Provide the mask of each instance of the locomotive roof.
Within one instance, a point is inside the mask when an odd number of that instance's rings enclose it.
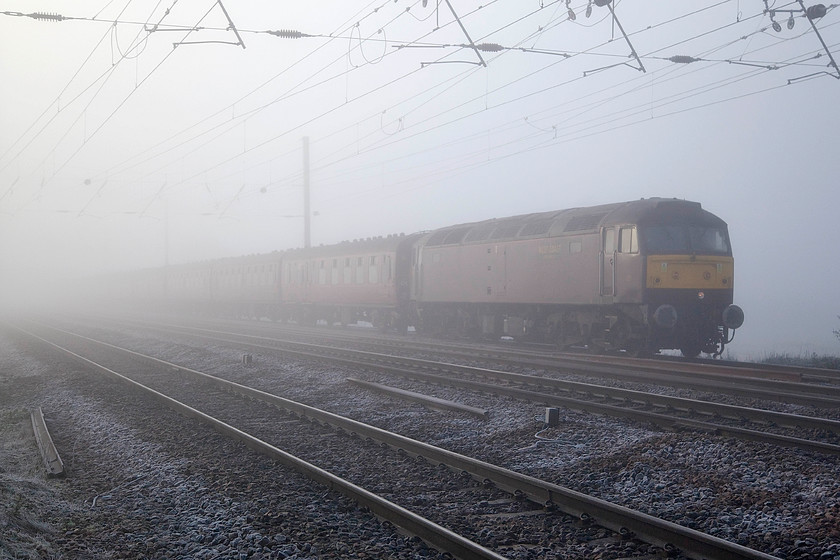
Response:
[[[325,258],[358,254],[362,255],[373,253],[396,251],[400,244],[417,237],[417,234],[396,234],[385,236],[347,241],[336,244],[288,250],[283,254],[284,258]]]
[[[424,240],[426,246],[443,245],[531,237],[551,237],[567,234],[594,232],[605,226],[643,223],[650,221],[681,221],[689,218],[695,221],[723,224],[722,220],[702,209],[700,203],[676,199],[651,198],[633,201],[513,216],[445,227],[429,232]]]

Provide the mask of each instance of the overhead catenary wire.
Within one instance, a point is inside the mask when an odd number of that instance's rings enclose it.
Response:
[[[293,129],[284,131],[268,140],[245,150],[241,153],[237,153],[209,168],[203,170],[197,174],[187,178],[170,186],[174,188],[189,181],[206,172],[218,168],[239,158],[245,153],[252,151],[265,146],[275,140],[288,134],[301,127],[316,121],[324,117],[329,114],[341,109],[340,105],[316,116],[305,122],[298,125]],[[301,90],[295,91],[295,94],[304,93],[309,90],[323,85],[339,76],[334,76]],[[254,110],[251,114],[255,114],[270,105],[287,97],[284,96]],[[380,88],[376,89],[360,95],[356,97],[356,101],[373,93]],[[408,71],[407,76],[416,73],[419,69]],[[389,81],[390,84],[396,83],[400,78]]]
[[[226,161],[224,162],[223,162],[218,165],[214,166],[214,168],[220,167],[222,165],[229,162]],[[396,80],[393,80],[389,83],[396,83]],[[275,137],[275,139],[280,137],[283,135],[279,135]],[[414,72],[410,72],[407,74],[411,74]],[[322,113],[321,117],[325,116]],[[257,148],[261,146],[259,146],[254,147]],[[188,178],[187,180],[191,179],[192,178]],[[232,158],[230,159],[236,159],[234,158],[236,157]]]
[[[162,22],[159,22],[152,27],[156,29],[164,25]],[[190,29],[194,30],[201,29],[201,28],[197,26],[194,26]],[[145,26],[148,22],[148,21],[143,25]],[[172,27],[176,27],[178,26],[174,26]],[[168,15],[168,10],[167,13]]]
[[[403,120],[403,132],[410,132],[411,128],[409,121]],[[426,117],[431,119],[444,120],[441,116],[445,113],[438,113],[438,116],[434,116]],[[198,172],[201,173],[205,173],[216,168],[209,168],[205,167]],[[627,80],[620,79],[622,80],[616,80],[622,85],[627,83]],[[396,111],[392,108],[388,109],[394,114],[398,114],[402,111]],[[315,116],[321,116],[322,118],[331,114],[332,113],[324,113]],[[291,129],[285,133],[287,135],[291,133],[296,129]],[[647,58],[643,55],[641,55],[641,58],[647,60],[653,57],[647,57]],[[387,142],[384,141],[379,144],[386,145],[391,145]],[[602,56],[610,56],[612,55],[606,54],[602,54]],[[658,60],[661,60],[668,57],[662,57]],[[396,142],[399,138],[393,138]],[[361,154],[365,154],[367,152],[362,151]],[[720,60],[725,60],[725,58],[721,58]],[[260,165],[258,163],[253,165]],[[688,56],[687,54],[682,56]],[[283,137],[281,135],[277,137]],[[351,124],[347,127],[352,126]],[[696,54],[695,52],[691,54]],[[534,95],[539,95],[538,93]],[[521,119],[521,115],[519,118]],[[401,134],[400,136],[402,136],[402,132]],[[463,46],[460,47],[463,48]],[[674,56],[676,55],[671,55]]]
[[[90,61],[92,57],[100,45],[111,33],[110,28],[100,39],[78,68],[64,87],[60,91],[55,98],[29,126],[0,156],[0,162],[16,147],[47,113],[53,106],[57,106],[61,98],[69,88],[79,75],[82,70]],[[29,142],[18,153],[16,157],[32,143],[55,118],[55,116],[46,122],[41,130],[32,137]],[[120,13],[120,16],[127,9],[132,0],[128,0]],[[12,160],[4,166],[0,167],[0,171],[4,170]],[[78,97],[78,96],[69,102],[72,104]],[[106,70],[102,75],[108,74]],[[85,92],[89,88],[85,88]],[[60,107],[56,114],[60,111]]]
[[[666,101],[669,103],[673,103],[678,101],[698,94],[697,90],[692,91],[691,90],[676,100]],[[646,104],[642,105],[641,110],[643,112],[664,106],[665,100],[661,103],[652,107],[651,107]],[[719,84],[712,84],[706,89],[713,90],[727,84],[725,83]],[[467,139],[461,138],[457,141],[453,141],[452,144],[460,142],[462,143]],[[669,115],[677,114],[685,110],[679,110],[667,114]],[[615,130],[616,127],[610,126],[604,130],[608,131]],[[726,102],[728,100],[725,99],[714,102],[713,104]],[[740,96],[734,96],[729,99],[735,99],[740,98]],[[557,134],[557,127],[554,127],[554,133]],[[748,78],[751,76],[747,76],[747,78],[738,78],[739,80]],[[769,91],[775,88],[771,88],[763,91]],[[419,134],[425,133],[427,131],[421,131]],[[616,114],[611,118],[617,118]],[[446,123],[450,125],[454,123],[453,122]],[[727,83],[732,83],[730,79]],[[398,141],[402,141],[406,139],[401,139]],[[708,106],[708,104],[702,106]],[[609,116],[604,118],[610,118]],[[656,118],[662,118],[660,116]],[[410,158],[410,156],[405,157]],[[585,135],[589,136],[590,134]]]
[[[78,113],[77,117],[51,149],[37,167],[42,168],[47,160],[55,151],[60,143],[65,139],[72,129],[84,115],[87,110],[95,100],[117,68],[119,64],[125,58],[120,58],[117,62],[110,67],[104,74],[99,77],[87,87],[78,95],[69,102],[72,104],[77,100],[94,85],[101,80],[100,84],[83,110]],[[77,71],[53,103],[56,104],[61,95],[66,91],[79,74],[84,65],[88,63],[96,50],[101,44],[105,37],[111,33],[110,29],[97,44],[85,60],[81,67]],[[59,110],[55,116],[46,123],[30,141],[27,145],[22,148],[21,152],[29,146],[39,135],[43,133],[61,111]],[[35,195],[35,199],[39,196],[45,185],[46,181],[42,181],[41,187]],[[157,5],[152,10],[151,15],[161,5],[160,0]],[[131,1],[130,0],[122,10],[126,10]],[[33,125],[42,118],[38,117]],[[52,103],[42,115],[52,106]]]
[[[247,94],[241,97],[231,105],[218,111],[209,117],[205,118],[199,123],[187,129],[187,131],[210,119],[223,113],[229,110],[235,105],[276,79],[284,73],[282,72],[277,74]],[[151,157],[157,156],[150,156],[147,158],[130,164],[132,158],[117,166],[126,170],[149,161]],[[270,105],[285,98],[285,96],[282,96],[273,102],[257,108],[248,112],[244,115],[240,115],[237,121],[252,115],[258,114],[261,110]],[[161,147],[169,141],[182,134],[178,133],[165,141],[153,146],[150,150]],[[226,122],[212,127],[209,131],[225,126],[232,127],[238,125]],[[193,141],[207,133],[206,131],[193,136],[189,141]],[[287,95],[294,93],[297,88],[292,88]],[[303,60],[296,62],[292,67],[305,61],[306,56]],[[169,147],[162,154],[168,153],[173,148]],[[374,13],[378,11],[379,7],[373,9],[370,13]],[[368,7],[377,3],[371,2]],[[113,167],[110,172],[116,171]],[[201,149],[199,145],[196,149]],[[302,93],[301,91],[296,93]]]
[[[106,117],[99,125],[69,157],[53,172],[53,177],[59,172],[71,161],[75,158],[78,154],[87,144],[117,113],[125,104],[138,90],[169,58],[174,53],[174,49],[161,59],[158,63],[119,103]],[[102,186],[88,202],[85,206],[82,211],[86,209],[97,196],[101,193]],[[208,11],[202,18],[207,16]],[[191,32],[187,32],[187,37]]]
[[[468,100],[467,102],[463,103],[465,104],[469,102]]]

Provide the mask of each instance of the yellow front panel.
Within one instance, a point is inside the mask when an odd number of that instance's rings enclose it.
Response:
[[[647,280],[646,287],[654,289],[695,289],[699,290],[722,289],[733,289],[734,262],[732,257],[712,256],[672,255],[649,255],[647,259]]]

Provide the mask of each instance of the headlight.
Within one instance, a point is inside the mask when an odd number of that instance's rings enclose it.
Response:
[[[739,328],[743,324],[745,317],[743,310],[738,305],[731,304],[725,308],[722,314],[722,321],[725,326],[733,330]]]

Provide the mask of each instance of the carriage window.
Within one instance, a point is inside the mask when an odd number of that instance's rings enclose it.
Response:
[[[333,266],[331,270],[331,275],[330,280],[331,284],[335,285],[339,283],[339,269],[337,265],[337,260],[333,260]]]
[[[636,231],[636,227],[621,227],[619,235],[619,251],[622,253],[639,253]]]

